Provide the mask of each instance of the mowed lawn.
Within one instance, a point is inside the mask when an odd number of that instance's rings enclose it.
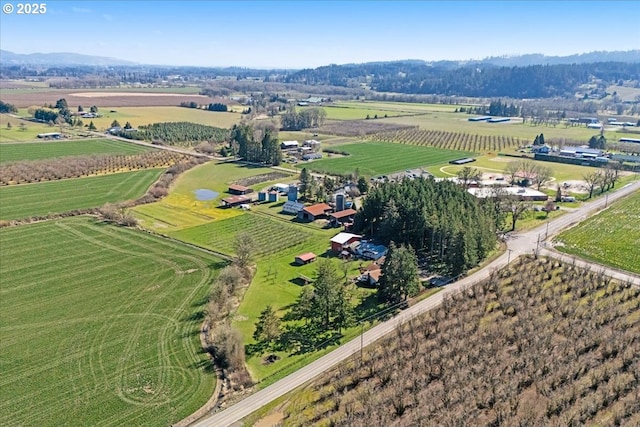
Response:
[[[324,159],[297,165],[298,169],[304,167],[319,172],[339,174],[353,173],[357,168],[360,174],[368,176],[397,172],[407,169],[445,164],[452,160],[473,155],[469,152],[439,149],[430,147],[413,146],[393,143],[366,142],[332,147],[333,149],[349,153],[349,156],[332,158],[327,158],[328,154],[324,153]]]
[[[574,227],[560,234],[555,240],[562,244],[555,246],[560,251],[600,263],[640,274],[640,192],[636,192],[621,201],[615,203],[606,210]]]
[[[208,370],[209,362],[200,345],[199,328],[211,283],[222,264],[218,258],[200,251],[129,229],[100,224],[86,216],[0,229],[0,343],[0,426],[157,426],[170,425],[195,411],[209,399],[215,387],[215,375]]]
[[[85,140],[62,141],[44,142],[18,143],[12,143],[0,144],[0,162],[9,162],[27,160],[39,160],[60,157],[99,154],[135,154],[149,150],[149,148],[142,146],[117,140],[101,139],[89,139]]]
[[[294,257],[310,251],[323,258],[330,245],[330,239],[341,230],[319,228],[318,224],[310,225],[292,222],[290,216],[271,213],[244,212],[240,216],[174,232],[167,233],[172,237],[228,254],[234,255],[233,242],[237,233],[248,232],[255,240],[255,251],[256,273],[234,317],[233,325],[242,335],[246,346],[254,342],[252,335],[261,312],[267,305],[272,305],[281,318],[296,300],[303,288],[298,278],[302,275],[311,278],[315,276],[318,263],[299,266],[294,264]],[[263,355],[257,354],[247,359],[247,366],[254,380],[259,381],[270,380],[274,374],[288,372],[320,356],[322,352],[295,355],[280,351],[274,351],[281,359],[273,363],[263,364]],[[363,261],[353,261],[346,263],[335,256],[328,256],[341,276],[345,265],[348,270],[349,277],[355,277],[358,273],[357,268],[362,265]],[[356,304],[363,298],[371,294],[373,290],[358,287],[353,297]],[[343,332],[348,335],[360,327],[356,327]]]
[[[0,143],[9,142],[18,142],[38,139],[37,138],[38,133],[59,132],[59,127],[52,127],[46,124],[27,121],[12,116],[7,114],[0,114]],[[20,126],[22,123],[23,127]]]
[[[138,171],[82,178],[68,179],[56,181],[9,186],[0,188],[0,219],[9,220],[65,212],[77,209],[83,209],[101,206],[106,203],[112,203],[141,197],[164,170],[158,168]]]

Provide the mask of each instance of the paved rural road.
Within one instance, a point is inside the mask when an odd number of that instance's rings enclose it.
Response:
[[[473,274],[447,286],[444,290],[406,309],[393,318],[370,329],[360,336],[343,345],[326,355],[275,383],[261,390],[232,406],[194,424],[193,427],[221,427],[228,426],[242,419],[260,408],[333,367],[340,362],[350,357],[357,357],[361,349],[393,331],[397,326],[410,319],[439,305],[442,301],[445,295],[460,291],[466,287],[489,277],[490,273],[506,265],[509,260],[523,254],[530,254],[536,250],[539,236],[542,243],[546,232],[551,236],[583,220],[618,199],[640,189],[640,180],[608,194],[607,199],[602,198],[584,204],[579,208],[528,232],[512,236],[507,241],[508,251],[482,269]],[[640,282],[640,278],[627,275],[611,270],[607,272],[615,277],[622,274],[624,281],[628,278]],[[549,251],[548,255],[559,256],[559,254]],[[588,266],[593,264],[583,263]]]

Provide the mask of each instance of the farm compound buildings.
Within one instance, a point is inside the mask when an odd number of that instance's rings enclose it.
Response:
[[[250,198],[243,195],[236,195],[225,198],[222,199],[222,203],[223,207],[231,207],[240,205],[244,204],[248,204],[252,201]]]
[[[332,223],[337,224],[343,224],[352,223],[354,217],[357,212],[353,209],[346,209],[330,214],[330,219]]]
[[[469,188],[467,191],[478,198],[493,198],[500,197],[502,193],[506,196],[520,200],[527,201],[544,201],[548,200],[549,195],[529,188],[519,187],[504,187],[497,191],[492,188],[485,187],[483,188]]]
[[[362,238],[362,236],[350,233],[342,232],[333,237],[330,241],[331,243],[331,250],[337,253],[341,253],[342,251],[346,249],[355,242],[359,242]]]
[[[252,192],[253,190],[250,188],[241,185],[233,184],[228,186],[228,191],[229,193],[235,195],[244,195]]]
[[[321,203],[305,207],[298,213],[298,219],[306,221],[313,221],[321,217],[326,217],[327,213],[331,211],[332,207],[325,203]]]

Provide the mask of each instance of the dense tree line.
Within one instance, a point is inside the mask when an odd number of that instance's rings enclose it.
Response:
[[[17,113],[18,110],[17,109],[13,104],[6,103],[0,100],[0,113]]]
[[[316,107],[305,108],[299,111],[294,108],[296,107],[292,107],[280,116],[281,126],[282,130],[298,131],[306,128],[319,127],[323,125],[326,119],[327,114],[324,109]]]
[[[128,139],[145,140],[168,145],[180,145],[184,144],[191,145],[196,145],[203,141],[207,141],[215,143],[223,142],[227,140],[230,132],[226,129],[187,122],[166,122],[164,123],[155,123],[138,127],[137,131],[130,132],[124,131],[118,132],[117,135]]]
[[[365,82],[368,77],[372,89],[379,92],[387,92],[417,94],[435,94],[480,97],[541,98],[573,95],[577,86],[590,82],[594,77],[609,82],[617,82],[621,80],[640,80],[640,63],[607,62],[579,64],[537,65],[518,67],[499,67],[487,64],[467,66],[456,68],[441,66],[431,66],[420,61],[399,61],[361,64],[334,65],[299,71],[286,77],[285,81],[295,83],[303,82],[309,84],[329,84],[339,86],[353,85],[354,82]]]
[[[231,143],[232,149],[238,156],[247,161],[267,164],[270,165],[279,165],[282,160],[282,153],[278,139],[276,130],[271,127],[255,128],[252,124],[246,123],[234,125],[231,131]]]
[[[499,100],[489,102],[491,103],[487,106],[467,107],[461,107],[456,111],[461,112],[465,112],[471,114],[476,114],[483,115],[487,114],[493,116],[516,117],[521,116],[521,108],[515,105],[513,102],[509,104],[507,102],[503,103]]]
[[[431,256],[432,263],[440,263],[452,274],[457,275],[477,264],[496,246],[496,226],[490,210],[483,208],[476,199],[462,187],[451,182],[437,182],[432,179],[417,179],[415,180],[403,180],[397,183],[385,183],[370,190],[355,218],[354,228],[356,232],[362,232],[376,237],[387,244],[393,241],[397,244],[410,245],[416,252]]]

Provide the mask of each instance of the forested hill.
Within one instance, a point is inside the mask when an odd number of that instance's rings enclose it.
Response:
[[[287,83],[325,84],[340,86],[356,86],[363,83],[380,92],[393,92],[411,94],[433,94],[480,97],[540,98],[558,96],[572,96],[579,85],[591,82],[595,79],[611,83],[631,80],[640,81],[640,63],[606,62],[576,64],[534,65],[522,67],[503,67],[487,64],[471,64],[452,69],[451,64],[432,65],[419,61],[396,61],[359,64],[333,65],[299,71],[286,77]]]

